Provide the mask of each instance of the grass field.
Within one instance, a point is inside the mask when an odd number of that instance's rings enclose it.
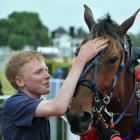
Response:
[[[13,88],[12,87],[6,78],[3,71],[0,71],[0,79],[3,87],[2,92],[3,90],[4,95],[10,95],[14,94],[16,90]]]

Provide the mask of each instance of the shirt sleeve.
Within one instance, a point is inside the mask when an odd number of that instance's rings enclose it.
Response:
[[[24,126],[28,127],[32,126],[32,121],[35,116],[35,112],[38,105],[41,101],[41,99],[33,99],[29,97],[25,97],[21,96],[23,97],[13,99],[8,106],[10,106],[9,109],[10,116],[12,117],[13,123],[17,126]],[[11,107],[10,105],[11,103]]]

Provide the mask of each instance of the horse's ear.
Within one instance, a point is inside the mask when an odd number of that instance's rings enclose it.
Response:
[[[138,13],[140,9],[138,9],[135,13],[134,15],[133,15],[122,23],[120,26],[122,33],[122,35],[125,35],[130,27],[132,26]]]
[[[84,19],[90,31],[91,31],[92,27],[96,24],[93,18],[93,15],[91,9],[86,5],[84,5],[85,10],[84,15]]]

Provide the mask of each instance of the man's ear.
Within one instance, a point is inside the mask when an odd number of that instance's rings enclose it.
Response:
[[[24,79],[23,81],[22,77],[18,76],[16,76],[15,81],[18,87],[23,87],[24,85]]]

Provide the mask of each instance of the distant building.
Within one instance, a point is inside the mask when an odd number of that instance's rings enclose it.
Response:
[[[52,37],[53,43],[52,41],[53,46],[58,47],[59,51],[59,55],[57,56],[62,57],[73,57],[74,54],[76,50],[80,45],[83,40],[87,34],[83,31],[81,30],[83,29],[79,29],[77,33],[76,32],[74,27],[72,27],[74,26],[70,27],[68,33],[66,30],[61,27],[58,28],[52,32]],[[81,37],[80,35],[81,32]]]
[[[52,31],[52,39],[56,38],[62,35],[62,34],[66,34],[67,32],[64,28],[60,27],[56,29],[57,30]]]
[[[48,57],[65,58],[73,58],[73,57],[75,53],[77,48],[80,47],[81,43],[83,40],[87,35],[87,33],[81,28],[77,29],[77,32],[73,26],[72,25],[69,29],[69,31],[67,31],[62,27],[57,28],[56,30],[52,31],[51,35],[52,41],[52,45],[50,46],[39,46],[37,47],[37,51],[41,52],[42,54],[47,56]]]

